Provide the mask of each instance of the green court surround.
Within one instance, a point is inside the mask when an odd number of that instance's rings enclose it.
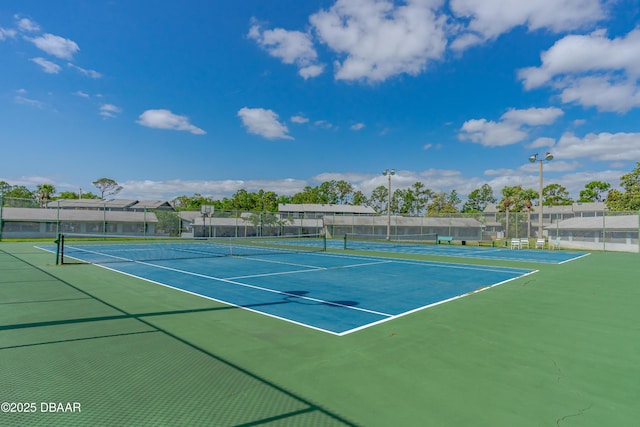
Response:
[[[51,254],[33,248],[34,243],[0,243],[0,402],[33,402],[39,406],[47,402],[80,402],[80,413],[0,413],[0,425],[172,425],[232,426],[236,425],[311,426],[348,425],[379,426],[633,426],[638,422],[640,395],[640,262],[639,254],[597,253],[562,265],[536,264],[537,274],[342,337],[338,337],[176,291],[89,265],[54,266]],[[522,268],[522,263],[453,258],[449,261]],[[415,256],[411,258],[447,261],[443,257]]]

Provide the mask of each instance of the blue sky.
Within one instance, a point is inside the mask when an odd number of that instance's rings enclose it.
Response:
[[[435,192],[455,190],[463,197],[487,182],[497,195],[505,184],[538,188],[538,165],[527,162],[530,154],[552,152],[556,159],[544,165],[544,182],[564,185],[576,199],[586,183],[599,179],[618,187],[620,175],[631,171],[640,157],[640,3],[630,0],[540,0],[533,2],[502,0],[336,0],[310,1],[278,0],[208,1],[122,0],[88,1],[3,0],[0,5],[0,180],[31,187],[50,182],[60,191],[96,191],[91,182],[104,176],[114,179],[125,187],[119,198],[164,199],[197,193],[218,197],[229,196],[241,188],[251,191],[265,189],[287,196],[330,179],[345,179],[368,195],[375,186],[386,185],[383,169],[396,168],[392,186],[404,189],[419,180]]]

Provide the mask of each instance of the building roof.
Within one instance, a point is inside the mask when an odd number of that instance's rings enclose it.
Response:
[[[76,209],[111,209],[128,210],[159,209],[174,210],[169,202],[160,200],[144,200],[122,199],[100,200],[102,199],[59,199],[47,203],[47,208]]]
[[[552,224],[545,227],[545,229],[550,230],[560,229],[565,230],[601,230],[604,228],[610,231],[629,230],[637,232],[640,227],[639,215],[620,215],[621,216],[576,217],[561,221],[556,224]]]
[[[35,208],[14,208],[6,207],[2,209],[2,221],[11,221],[51,222],[62,221],[89,222],[114,222],[153,223],[157,222],[157,218],[154,213],[148,212],[115,211],[91,210],[57,209]]]
[[[372,207],[366,206],[346,205],[338,204],[278,204],[278,211],[282,213],[287,212],[324,213],[351,214],[376,214],[375,210]]]
[[[543,207],[543,213],[546,214],[550,213],[557,214],[567,214],[579,212],[602,212],[608,210],[604,202],[577,202],[570,205],[546,206]],[[498,212],[497,204],[491,203],[486,206],[484,213],[494,213]],[[532,212],[535,212],[538,207],[533,205]]]
[[[427,227],[446,227],[469,228],[481,228],[481,222],[474,218],[446,217],[413,217],[391,216],[391,224],[393,227],[398,226],[407,226],[416,227],[420,226]],[[385,225],[389,222],[386,216],[376,216],[364,218],[360,221],[348,216],[337,216],[333,217],[324,217],[325,224],[340,225],[366,226],[377,225]]]

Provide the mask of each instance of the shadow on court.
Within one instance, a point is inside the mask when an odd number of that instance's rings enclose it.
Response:
[[[154,320],[178,318],[187,321],[199,315],[233,311],[238,308],[207,301],[214,306],[158,311],[130,312],[70,281],[61,278],[16,253],[0,250],[0,266],[5,275],[0,285],[0,354],[2,362],[0,401],[43,402],[80,402],[81,413],[3,413],[0,424],[7,425],[101,425],[189,425],[250,426],[278,423],[289,425],[354,425],[346,419],[252,372],[168,329],[162,327]],[[245,308],[292,303],[291,296],[283,295],[280,301],[251,304]],[[34,277],[21,287],[21,277],[26,271]],[[47,292],[48,298],[37,298],[38,292]],[[304,295],[306,291],[294,291],[290,294]],[[51,296],[58,291],[60,297]]]

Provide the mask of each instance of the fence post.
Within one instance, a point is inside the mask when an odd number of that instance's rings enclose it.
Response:
[[[606,213],[607,212],[603,211],[603,229],[602,233],[603,245],[603,251],[607,252],[606,251]]]
[[[0,196],[0,242],[2,239],[3,222],[2,219],[2,211],[4,203],[4,197],[1,193]]]

